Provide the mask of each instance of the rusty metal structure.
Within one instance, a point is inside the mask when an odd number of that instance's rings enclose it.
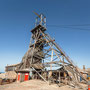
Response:
[[[51,80],[56,79],[54,78],[54,74],[56,75],[56,73],[54,73],[52,72],[55,70],[58,72],[56,77],[58,79],[55,81],[59,81],[59,83],[61,82],[60,77],[60,69],[58,68],[64,68],[61,70],[67,72],[68,75],[66,77],[68,81],[70,78],[70,82],[67,83],[69,84],[73,84],[75,86],[79,86],[80,78],[81,76],[83,80],[83,81],[87,83],[87,82],[83,77],[79,70],[79,69],[70,58],[62,49],[55,41],[55,40],[51,38],[49,34],[46,33],[46,17],[42,14],[40,14],[40,15],[34,12],[37,15],[35,24],[35,28],[31,30],[32,35],[31,38],[29,48],[28,50],[22,59],[22,61],[19,66],[18,69],[18,70],[22,70],[27,68],[32,69],[34,69],[43,80],[47,82],[47,80],[47,79],[37,71],[40,70],[40,72],[44,72],[47,68],[50,72],[48,74],[49,79],[48,80]],[[53,78],[50,78],[51,77]]]

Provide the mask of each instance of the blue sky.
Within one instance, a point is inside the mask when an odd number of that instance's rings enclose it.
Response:
[[[46,16],[47,20],[47,31],[51,36],[55,38],[56,41],[63,49],[73,60],[81,69],[83,64],[84,66],[85,64],[86,68],[90,67],[90,4],[90,0],[0,0],[0,71],[4,71],[6,65],[9,64],[9,65],[12,64],[19,63],[22,59],[23,56],[28,49],[31,35],[30,29],[34,28],[35,19],[36,15],[34,15],[33,11],[37,12],[38,13],[42,13]],[[62,28],[59,26],[61,25],[80,25],[78,26],[74,26],[67,28],[68,27]],[[53,27],[48,25],[57,25],[60,27]],[[88,26],[84,26],[88,24],[89,24]]]

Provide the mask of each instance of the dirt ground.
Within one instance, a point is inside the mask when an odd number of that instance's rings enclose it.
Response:
[[[45,82],[40,80],[28,80],[30,81],[21,82],[23,83],[16,82],[9,84],[4,85],[0,85],[0,90],[81,90],[83,89],[78,89],[71,87],[67,85],[59,87],[55,84],[51,85],[49,85]],[[85,87],[86,87],[86,85],[82,85]],[[84,90],[86,90],[85,88]]]

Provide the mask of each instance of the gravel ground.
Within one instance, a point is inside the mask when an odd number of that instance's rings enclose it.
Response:
[[[0,85],[0,90],[83,90],[81,89],[76,89],[71,87],[67,85],[60,87],[59,88],[56,84],[50,85],[49,86],[46,82],[39,80],[28,80],[30,81],[21,82],[23,83],[16,82],[9,84],[4,85]],[[82,85],[85,87],[86,87],[86,85]],[[86,90],[86,89],[85,88],[85,90]]]

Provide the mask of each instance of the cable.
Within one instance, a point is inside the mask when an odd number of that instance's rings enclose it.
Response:
[[[74,26],[74,25],[70,26],[67,25],[68,27],[66,27],[65,25],[47,25],[48,27],[58,27],[58,28],[70,28],[70,29],[78,29],[78,30],[90,31],[90,29],[85,29],[85,28],[78,28],[76,27],[75,28],[71,26]],[[89,26],[89,24],[87,24]],[[80,26],[79,24],[78,26]],[[86,26],[85,24],[84,26]],[[76,25],[75,25],[76,26]],[[83,25],[82,25],[83,26]]]
[[[47,25],[50,26],[90,26],[90,24],[78,24],[76,25]]]

